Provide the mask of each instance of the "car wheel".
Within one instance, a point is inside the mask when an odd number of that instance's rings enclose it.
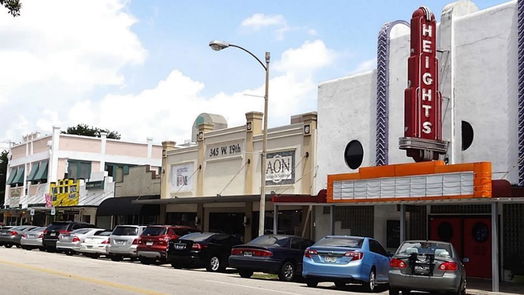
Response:
[[[67,256],[71,256],[75,253],[71,250],[66,250],[64,251]]]
[[[341,289],[345,288],[346,287],[346,283],[345,282],[337,281],[335,283],[336,288]]]
[[[402,295],[410,295],[411,293],[411,291],[407,289],[403,289],[401,292],[402,292]]]
[[[394,288],[391,288],[390,286],[389,291],[389,295],[399,295],[399,290]]]
[[[253,271],[245,270],[240,269],[239,271],[239,275],[243,278],[249,278],[253,275]]]
[[[374,269],[372,269],[369,275],[369,281],[364,284],[367,291],[370,292],[375,292],[376,290],[377,285],[376,274]]]
[[[15,244],[16,248],[21,248],[21,245],[17,244],[16,245]]]
[[[307,279],[306,282],[307,286],[310,287],[317,287],[318,283],[317,281],[309,279]]]
[[[148,265],[152,263],[153,261],[153,260],[149,258],[144,258],[142,257],[139,259],[142,264],[144,264]]]
[[[221,261],[219,257],[214,255],[210,257],[207,265],[206,270],[212,272],[217,272],[222,269]]]
[[[182,269],[183,267],[183,265],[179,263],[171,263],[171,266],[176,269]]]
[[[97,259],[101,256],[98,254],[90,254],[90,258]]]
[[[111,254],[110,259],[113,261],[122,261],[123,259],[123,257],[122,256],[112,255]]]
[[[296,269],[294,264],[292,262],[288,261],[281,266],[280,271],[278,275],[279,280],[284,281],[293,281],[295,278],[295,273]]]
[[[8,243],[4,245],[6,248],[10,248],[14,245]]]

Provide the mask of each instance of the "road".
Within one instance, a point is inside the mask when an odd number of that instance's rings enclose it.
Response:
[[[138,262],[125,261],[119,262],[114,262],[104,258],[94,259],[81,256],[67,256],[63,254],[42,252],[37,250],[28,251],[21,249],[0,247],[0,294],[51,294],[55,295],[64,294],[112,294],[149,294],[153,295],[168,294],[182,294],[186,295],[199,294],[247,294],[251,295],[264,294],[299,295],[318,294],[362,294],[357,286],[350,286],[345,290],[337,290],[332,283],[322,283],[316,288],[308,288],[302,283],[289,283],[271,279],[254,278],[244,279],[232,271],[224,273],[209,273],[202,269],[192,270],[183,270],[175,269],[168,265],[143,265]],[[374,294],[388,294],[384,292]]]

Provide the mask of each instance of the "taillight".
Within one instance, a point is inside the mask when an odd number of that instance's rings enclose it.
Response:
[[[138,245],[140,240],[139,238],[135,239],[134,239],[132,243],[134,245]]]
[[[311,249],[310,250],[309,248],[305,250],[304,255],[307,258],[312,258],[312,256],[317,255],[318,255],[318,254],[317,250]]]
[[[75,235],[72,239],[72,242],[80,242],[80,238],[76,236]]]
[[[253,256],[268,257],[270,257],[274,254],[271,251],[267,250],[254,250],[253,252]]]
[[[458,266],[457,263],[453,262],[444,262],[439,266],[439,270],[446,271],[454,271],[458,270]]]
[[[407,267],[407,264],[403,261],[399,259],[393,258],[390,262],[390,267],[392,268],[396,268],[403,269]]]
[[[197,243],[193,243],[192,248],[192,250],[201,250],[205,247],[201,244]]]
[[[21,238],[27,238],[27,235],[25,234],[23,234],[22,233]]]
[[[237,248],[233,248],[232,250],[231,248],[231,255],[242,255],[243,253],[243,251],[242,250]]]
[[[48,233],[48,230],[46,230],[48,229],[44,230],[42,234],[44,235]]]
[[[58,230],[59,234],[63,234],[63,235],[71,233],[67,230],[59,230],[59,232]]]
[[[352,260],[359,260],[363,258],[363,254],[362,252],[354,251],[349,251],[345,253],[344,256],[348,257],[352,257]]]
[[[45,233],[44,231],[43,233],[42,233],[37,237],[39,238],[43,238],[43,237]]]
[[[109,244],[110,242],[110,240],[108,239],[103,241],[102,240],[101,244]]]
[[[18,232],[13,231],[10,231],[9,234],[13,236],[18,234],[16,233]]]

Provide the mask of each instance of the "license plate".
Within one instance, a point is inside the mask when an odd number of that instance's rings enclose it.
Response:
[[[153,244],[153,242],[146,242],[147,247],[148,246],[152,246]]]
[[[243,255],[246,256],[252,256],[252,252],[244,252]]]
[[[93,246],[91,245],[86,245],[87,248],[93,248]]]
[[[186,247],[186,245],[184,244],[175,244],[175,249],[185,249]]]
[[[118,241],[118,240],[114,242],[118,245],[124,245],[125,243],[125,241]]]
[[[415,269],[414,270],[416,274],[428,274],[429,272],[429,266],[415,266]]]
[[[50,236],[54,236],[53,237],[58,235],[56,234],[58,233],[51,233]]]
[[[328,262],[332,263],[336,262],[337,258],[335,257],[329,256],[327,256],[324,258],[326,262]]]

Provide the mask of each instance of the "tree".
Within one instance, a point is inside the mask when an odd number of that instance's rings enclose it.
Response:
[[[101,137],[101,133],[103,132],[107,133],[107,138],[115,139],[119,139],[122,137],[121,136],[118,132],[114,131],[110,131],[107,129],[103,129],[96,127],[92,127],[86,124],[79,124],[77,125],[72,127],[68,127],[66,131],[62,131],[63,134],[71,134],[85,136],[97,137]]]
[[[0,208],[4,203],[5,190],[6,182],[7,169],[8,161],[8,152],[9,151],[5,150],[0,153]]]
[[[20,14],[20,10],[22,6],[22,5],[20,2],[20,0],[0,0],[0,4],[2,5],[9,10],[9,13],[14,17],[19,16]]]

